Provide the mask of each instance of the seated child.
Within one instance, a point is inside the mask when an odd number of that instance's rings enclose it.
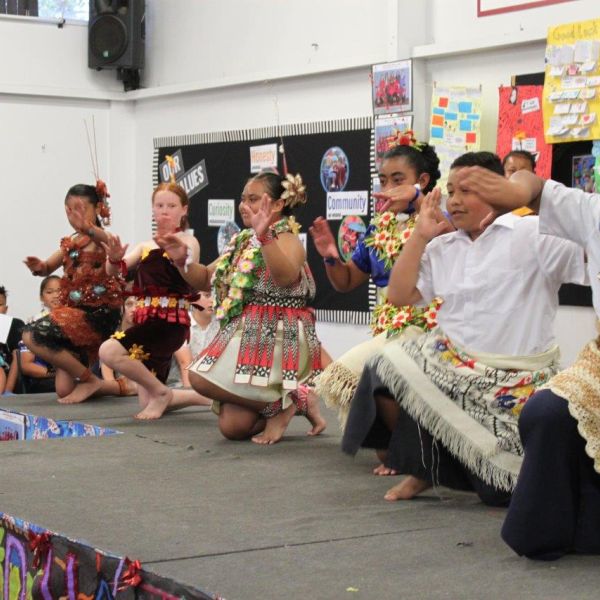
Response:
[[[0,394],[13,391],[18,377],[17,362],[12,359],[17,350],[24,324],[22,320],[8,316],[7,293],[5,286],[0,286],[0,376]]]
[[[529,396],[557,371],[559,353],[551,330],[558,305],[558,289],[563,282],[585,283],[584,252],[571,242],[539,234],[537,216],[524,219],[507,214],[481,229],[490,210],[484,189],[458,184],[457,177],[463,167],[478,165],[501,176],[503,172],[499,157],[487,152],[465,153],[453,162],[449,175],[447,207],[457,231],[443,235],[447,226],[439,214],[439,189],[425,200],[416,228],[391,272],[388,300],[398,305],[426,302],[439,295],[445,299],[438,313],[438,327],[414,340],[404,339],[389,343],[381,354],[366,367],[353,402],[343,442],[343,450],[353,453],[376,436],[388,438],[387,465],[408,476],[386,493],[386,500],[410,499],[435,484],[458,489],[475,490],[487,505],[505,505],[518,477],[522,453],[517,426],[518,417]]]
[[[42,393],[55,391],[55,371],[53,367],[28,349],[22,340],[19,344],[21,375],[23,379],[25,393]],[[60,276],[51,275],[44,278],[40,285],[40,299],[42,303],[42,310],[28,321],[31,323],[48,315],[51,310],[60,306]]]

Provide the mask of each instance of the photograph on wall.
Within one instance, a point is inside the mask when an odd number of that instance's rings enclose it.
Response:
[[[552,160],[552,146],[545,142],[542,109],[542,95],[543,85],[521,85],[510,87],[499,87],[499,111],[496,153],[503,159],[509,152],[517,150],[530,152],[534,157],[536,163],[535,171],[540,177],[551,178]]]
[[[595,179],[594,174],[595,156],[591,155],[574,156],[572,160],[572,182],[571,187],[580,189],[586,192],[592,193],[597,191],[595,188]]]
[[[411,111],[412,107],[412,61],[408,59],[391,63],[372,65],[372,88],[373,110],[374,115],[378,115]]]
[[[347,215],[342,221],[338,233],[338,246],[341,257],[344,261],[348,261],[351,257],[361,234],[365,233],[366,229],[366,225],[361,217],[357,215]]]
[[[328,149],[324,154],[321,160],[320,175],[321,173],[321,184],[326,192],[342,191],[346,186],[349,176],[350,167],[347,155],[342,148],[335,146]]]
[[[5,410],[0,410],[0,441],[8,441],[25,440],[25,415],[17,413],[13,413]]]
[[[384,154],[392,147],[396,145],[404,132],[412,129],[412,123],[413,119],[412,115],[389,115],[376,117],[374,126],[375,142],[375,159],[376,169],[379,170]]]

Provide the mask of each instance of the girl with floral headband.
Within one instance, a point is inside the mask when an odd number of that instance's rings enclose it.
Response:
[[[110,236],[106,249],[108,254],[106,268],[111,273],[136,268],[134,288],[131,293],[137,297],[137,305],[134,314],[134,325],[123,331],[117,331],[100,347],[100,358],[104,364],[136,383],[141,410],[135,417],[141,419],[156,419],[161,417],[173,396],[173,391],[165,385],[173,354],[189,337],[190,320],[189,313],[189,301],[196,298],[195,292],[181,275],[168,254],[153,240],[140,243],[127,253],[127,245],[123,246],[117,236]],[[185,189],[173,182],[161,183],[154,191],[152,198],[152,209],[159,236],[173,236],[185,250],[184,263],[199,260],[199,243],[187,229],[187,217],[189,201]],[[179,390],[183,398],[196,397],[194,392]],[[199,399],[198,404],[207,404],[206,399]]]
[[[221,322],[218,334],[190,367],[190,383],[198,393],[213,399],[213,409],[219,416],[219,427],[224,437],[234,440],[249,439],[258,444],[278,443],[295,413],[305,414],[314,426],[309,434],[316,435],[326,428],[317,403],[297,392],[299,384],[306,383],[320,371],[320,345],[315,332],[313,312],[305,306],[315,295],[315,286],[298,233],[299,227],[291,214],[293,207],[306,201],[305,188],[299,175],[282,177],[273,173],[262,173],[248,180],[244,188],[239,209],[245,229],[233,237],[222,255],[210,265],[191,264],[186,273],[183,267],[185,252],[180,242],[171,235],[158,240],[180,268],[180,272],[196,289],[207,290],[212,284],[216,318]],[[169,408],[174,409],[192,404],[174,398]]]
[[[386,301],[386,292],[391,269],[414,228],[422,196],[433,189],[440,175],[438,158],[433,147],[416,141],[410,131],[397,138],[397,145],[384,155],[379,172],[381,192],[373,194],[377,202],[375,215],[365,233],[359,240],[350,259],[345,262],[341,260],[334,237],[327,221],[319,216],[309,230],[317,250],[324,259],[327,276],[335,289],[345,294],[371,279],[377,288],[377,303],[371,321],[374,338],[353,348],[328,366],[317,380],[317,392],[328,405],[337,408],[340,424],[344,427],[354,393],[364,366],[369,359],[380,351],[389,338],[402,332],[412,325],[424,330],[434,327],[438,300],[424,308],[409,306],[397,308]],[[373,471],[379,475],[391,475],[395,472],[382,464]],[[377,453],[383,461],[385,453],[381,450]]]
[[[24,343],[34,354],[56,369],[56,391],[61,403],[81,402],[92,394],[119,394],[118,382],[104,382],[93,375],[90,368],[96,361],[100,344],[112,334],[119,322],[122,302],[122,278],[106,273],[104,266],[106,254],[102,244],[108,240],[108,235],[101,225],[110,223],[110,211],[106,199],[108,195],[104,182],[98,181],[97,187],[81,184],[70,187],[65,199],[65,207],[68,220],[75,231],[74,235],[62,239],[58,250],[45,260],[32,256],[25,257],[25,264],[34,275],[45,277],[62,267],[63,273],[60,284],[60,306],[54,308],[46,315],[26,327],[23,336]],[[93,382],[93,391],[88,393],[89,384]]]

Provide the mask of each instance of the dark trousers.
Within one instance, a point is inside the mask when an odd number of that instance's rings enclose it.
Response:
[[[519,428],[525,452],[523,464],[502,531],[502,538],[517,554],[540,560],[554,560],[569,552],[600,553],[600,477],[593,467],[593,461],[585,454],[585,441],[578,433],[576,420],[569,414],[567,401],[548,390],[542,390],[529,399],[520,415]]]

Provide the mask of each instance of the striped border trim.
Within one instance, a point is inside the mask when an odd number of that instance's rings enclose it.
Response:
[[[155,190],[159,183],[159,175],[158,171],[159,163],[159,157],[158,148],[156,144],[153,152],[152,171],[152,189]],[[152,231],[153,237],[156,233],[157,228],[156,221],[152,217]]]
[[[242,141],[248,141],[285,136],[301,135],[321,133],[333,133],[343,131],[350,131],[358,129],[368,129],[373,127],[373,116],[351,118],[276,126],[260,127],[262,128],[223,131],[161,137],[153,139],[154,148],[214,143]]]
[[[370,312],[358,311],[337,310],[323,309],[316,309],[316,313],[317,321],[325,322],[368,326],[370,323],[371,316]]]
[[[371,130],[370,153],[370,168],[371,180],[370,184],[371,188],[370,203],[370,214],[375,216],[375,204],[372,196],[373,190],[373,179],[378,176],[375,160],[375,132],[373,127]],[[370,276],[368,283],[368,296],[369,312],[372,313],[376,305],[377,299],[377,288],[373,282],[372,278]]]

